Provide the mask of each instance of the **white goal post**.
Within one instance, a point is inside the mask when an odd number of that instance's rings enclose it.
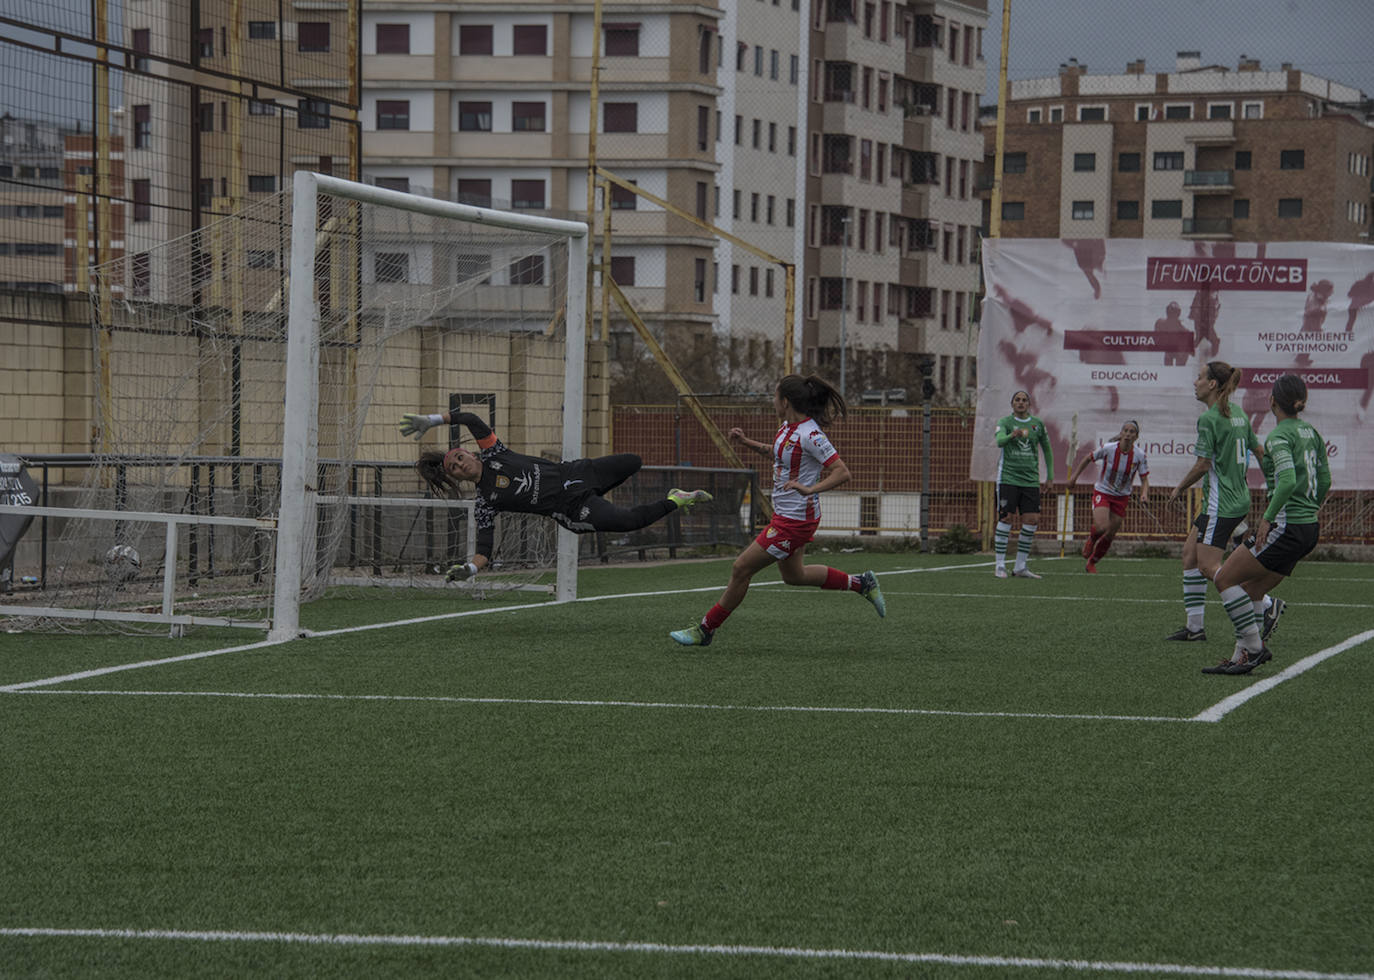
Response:
[[[314,548],[314,521],[316,510],[317,414],[320,369],[319,310],[315,289],[318,202],[322,195],[489,226],[565,237],[567,241],[566,295],[564,317],[566,328],[562,431],[562,455],[568,460],[582,456],[585,379],[587,228],[583,223],[493,210],[412,195],[308,171],[297,171],[294,177],[280,511],[278,521],[271,639],[288,639],[300,634],[299,609],[307,550]],[[558,530],[556,598],[563,602],[576,598],[577,536],[563,528]]]

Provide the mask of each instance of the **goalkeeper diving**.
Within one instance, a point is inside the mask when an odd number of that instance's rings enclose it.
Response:
[[[575,533],[634,531],[646,527],[674,511],[713,499],[707,491],[671,489],[666,498],[625,509],[606,500],[604,496],[642,468],[642,459],[634,453],[557,462],[517,453],[505,446],[481,417],[469,412],[446,412],[435,414],[404,414],[400,423],[400,434],[420,439],[431,427],[459,423],[467,428],[479,447],[476,453],[462,447],[422,452],[414,468],[437,496],[458,499],[460,482],[472,482],[476,488],[475,506],[476,550],[468,561],[450,566],[446,577],[450,581],[467,580],[489,565],[493,556],[495,518],[498,511],[543,515]]]

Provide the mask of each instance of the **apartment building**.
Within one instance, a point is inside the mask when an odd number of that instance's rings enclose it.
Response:
[[[357,130],[347,106],[350,94],[356,96],[355,30],[343,5],[292,4],[285,7],[268,0],[202,0],[188,8],[184,0],[146,0],[127,9],[124,26],[128,68],[122,74],[122,104],[114,111],[114,128],[125,138],[127,190],[130,212],[125,245],[131,258],[128,288],[137,297],[159,299],[164,289],[178,286],[188,269],[174,267],[181,253],[157,248],[289,186],[293,171],[304,168],[356,178]],[[271,272],[280,258],[257,255],[253,265]]]
[[[987,72],[981,45],[987,17],[986,4],[952,3],[894,4],[827,0],[813,10],[813,42],[808,164],[807,355],[824,364],[844,333],[874,378],[917,379],[926,360],[940,399],[957,402],[974,382],[977,339],[971,318],[978,282],[977,236],[981,207],[974,184],[982,146],[977,107]]]
[[[363,175],[378,184],[482,204],[585,217],[593,52],[601,55],[595,154],[599,165],[746,241],[777,262],[721,239],[618,188],[610,193],[615,241],[611,273],[650,326],[679,348],[713,333],[749,362],[778,363],[785,331],[792,330],[804,361],[837,375],[841,337],[857,353],[856,377],[919,379],[919,356],[943,358],[946,391],[958,393],[972,373],[969,315],[977,286],[976,233],[981,210],[972,179],[983,150],[975,111],[986,68],[980,48],[986,5],[820,0],[711,4],[606,3],[599,37],[593,37],[593,6],[509,3],[453,8],[428,0],[365,7],[361,24]],[[796,267],[796,317],[785,323],[784,264]],[[612,325],[612,360],[628,352],[632,335],[624,320]]]
[[[0,289],[51,292],[61,292],[66,232],[63,180],[66,145],[73,131],[50,122],[22,119],[7,115],[0,117]]]
[[[1370,228],[1371,158],[1374,154],[1374,104],[1364,92],[1285,64],[1272,71],[1243,56],[1236,68],[1203,64],[1198,51],[1180,52],[1173,72],[1146,72],[1143,59],[1128,64],[1123,75],[1088,75],[1086,66],[1071,58],[1055,76],[1011,82],[1006,118],[1000,232],[1005,237],[1130,237],[1236,241],[1368,241]],[[984,123],[987,173],[994,163],[994,128]]]

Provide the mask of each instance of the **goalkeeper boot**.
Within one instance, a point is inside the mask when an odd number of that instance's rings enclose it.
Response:
[[[863,573],[859,578],[860,587],[859,594],[873,604],[880,618],[885,618],[885,602],[875,573],[870,570]]]
[[[710,502],[713,498],[711,494],[703,490],[688,491],[676,488],[669,491],[667,498],[671,501],[680,509],[688,509],[697,503]]]
[[[713,637],[713,630],[709,630],[699,623],[688,628],[670,632],[670,637],[679,644],[687,646],[703,646],[710,645]]]

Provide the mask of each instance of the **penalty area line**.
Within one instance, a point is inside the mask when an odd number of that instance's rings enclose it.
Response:
[[[1299,675],[1330,658],[1374,639],[1374,630],[1368,630],[1308,656],[1296,662],[1282,671],[1250,685],[1224,699],[1191,719],[1200,722],[1217,722],[1248,701],[1270,690],[1283,682]]]
[[[512,937],[333,934],[275,932],[50,928],[0,928],[0,936],[27,938],[52,938],[264,943],[322,946],[377,946],[443,948],[470,947],[565,952],[653,954],[883,962],[1104,973],[1259,978],[1263,980],[1374,980],[1374,974],[1318,972],[1309,970],[1122,961],[1018,957],[824,948],[788,947],[727,944],[677,944],[625,941],[524,939]]]
[[[320,693],[145,690],[99,690],[77,689],[7,691],[0,687],[0,693],[33,694],[37,695],[218,698],[254,700],[387,702],[474,705],[513,705],[543,707],[627,708],[696,711],[820,714],[858,714],[904,716],[942,716],[946,717],[1165,723],[1188,723],[1196,719],[1164,716],[1104,715],[1034,712],[1010,712],[863,706],[762,705],[640,701],[605,699],[548,699],[431,695],[335,694]]]

